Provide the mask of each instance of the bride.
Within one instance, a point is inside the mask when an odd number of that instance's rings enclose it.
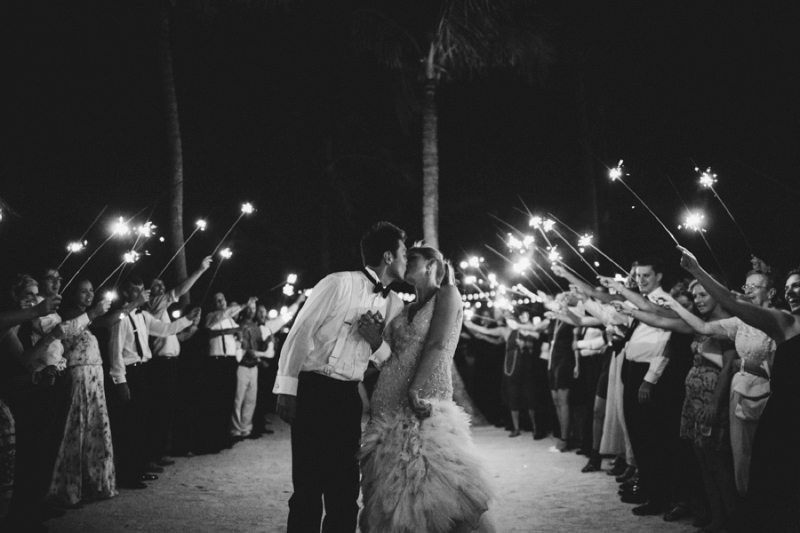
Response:
[[[452,400],[451,366],[463,319],[461,297],[453,282],[451,269],[437,249],[416,245],[408,251],[405,281],[415,286],[417,298],[383,329],[383,337],[392,348],[392,355],[384,364],[371,401],[370,412],[371,418],[363,436],[359,457],[361,464],[364,508],[360,516],[361,533],[457,533],[495,530],[486,515],[491,494],[488,481],[473,447],[469,429],[469,417]],[[375,335],[379,326],[370,315],[361,317],[361,331],[366,335]]]

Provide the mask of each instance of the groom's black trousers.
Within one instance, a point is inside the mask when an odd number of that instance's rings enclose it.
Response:
[[[355,533],[359,508],[357,502],[360,489],[359,466],[356,457],[360,444],[362,404],[358,389],[358,382],[337,380],[317,373],[304,372],[299,375],[295,419],[291,426],[292,472],[294,492],[289,502],[290,509],[287,533],[319,533],[324,501],[325,516],[322,533]]]

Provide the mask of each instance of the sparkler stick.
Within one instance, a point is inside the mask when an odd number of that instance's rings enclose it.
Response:
[[[560,255],[554,249],[549,252],[543,250],[537,246],[541,253],[547,257],[551,264],[558,264],[562,266],[568,270],[588,284],[593,286],[593,283],[588,280],[583,276],[575,270],[562,261]]]
[[[121,263],[98,285],[98,288],[102,286],[116,273],[122,271],[127,264],[135,263],[140,258],[140,254],[134,250],[132,250],[123,254],[123,259]]]
[[[679,230],[681,228],[699,233],[721,273],[727,276],[725,270],[717,256],[711,247],[705,235],[704,222],[705,217],[702,213],[687,211],[687,215],[683,224],[678,226]]]
[[[160,279],[165,271],[174,260],[180,252],[187,244],[195,234],[199,231],[204,231],[206,227],[206,220],[199,219],[195,224],[196,227],[190,235],[182,244],[175,253],[169,260],[156,277],[156,279]]]
[[[751,255],[753,255],[753,249],[743,230],[728,207],[722,199],[714,187],[714,185],[717,181],[717,175],[712,172],[711,168],[707,168],[706,172],[701,172],[699,168],[695,167],[696,172],[701,173],[699,178],[700,184],[704,187],[709,188],[725,210],[728,215],[735,225],[746,244]]]
[[[595,276],[601,276],[595,269],[589,262],[589,261],[584,258],[582,254],[563,237],[563,235],[554,228],[552,229],[556,234],[576,255],[588,266]]]
[[[515,263],[510,259],[500,252],[488,244],[484,244],[485,247],[513,266]],[[555,286],[557,290],[561,290],[559,285],[555,281],[547,272],[542,269],[542,270],[552,282]],[[531,266],[535,267],[542,268],[533,261]],[[530,271],[535,274],[534,270]],[[537,276],[538,279],[538,273]]]
[[[241,210],[240,214],[231,226],[227,231],[214,249],[211,255],[214,255],[234,228],[242,218],[246,214],[251,214],[254,210],[253,205],[249,203],[245,203],[241,206]]]
[[[73,253],[76,253],[82,251],[88,243],[84,239],[86,235],[96,223],[109,206],[105,205],[101,211],[84,232],[77,241],[70,242],[67,247],[68,253],[55,270],[59,271]]]
[[[220,260],[217,264],[216,268],[202,299],[200,303],[200,307],[202,307],[207,297],[215,279],[220,268],[225,259],[229,259],[232,255],[230,248],[226,248],[220,251]]]
[[[551,213],[547,213],[550,216],[580,239],[579,246],[584,247],[591,247],[612,264],[627,276],[628,275],[628,271],[600,249],[592,243],[593,235],[582,235]]]
[[[84,262],[77,270],[66,284],[62,287],[61,294],[63,294],[66,289],[74,280],[91,259],[115,236],[124,236],[131,232],[128,226],[128,223],[133,217],[126,222],[123,217],[119,217],[112,227],[112,232]]]
[[[662,227],[677,246],[680,246],[680,244],[674,235],[655,213],[633,189],[629,187],[622,178],[624,174],[622,167],[623,162],[621,159],[617,166],[609,170],[609,176],[612,181],[618,181],[623,184],[628,191],[635,197],[656,220]]]

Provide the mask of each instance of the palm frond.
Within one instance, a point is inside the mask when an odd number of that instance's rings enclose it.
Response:
[[[352,41],[357,51],[363,53],[367,53],[389,68],[396,69],[401,69],[408,65],[419,61],[423,54],[418,43],[410,31],[386,14],[374,9],[359,9],[353,15],[351,29]]]

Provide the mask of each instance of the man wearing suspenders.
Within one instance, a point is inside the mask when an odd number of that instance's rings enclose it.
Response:
[[[358,332],[358,318],[368,312],[378,321],[388,322],[402,310],[402,300],[387,288],[391,283],[403,280],[406,267],[405,233],[390,223],[378,222],[363,237],[360,244],[364,267],[361,271],[333,273],[317,284],[300,313],[282,348],[274,391],[278,395],[277,408],[279,416],[291,425],[293,494],[289,502],[288,533],[319,532],[324,502],[325,518],[321,525],[324,533],[355,532],[358,512],[359,469],[356,457],[360,442],[362,405],[358,387],[370,359],[380,363],[389,358],[390,350],[386,342],[372,347]]]

